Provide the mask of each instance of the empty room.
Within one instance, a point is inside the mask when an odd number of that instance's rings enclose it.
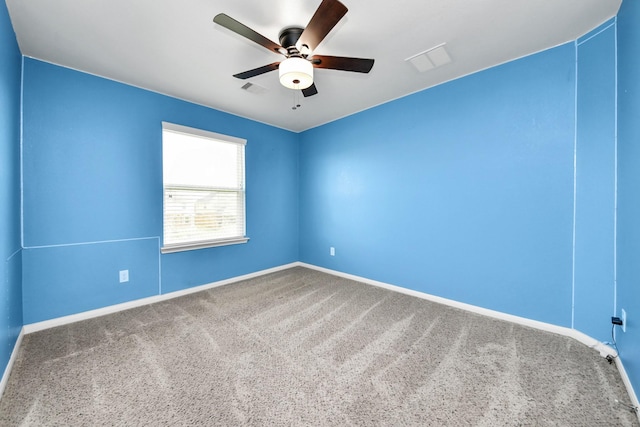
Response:
[[[0,7],[0,367],[0,426],[173,425],[227,425],[639,426],[640,348],[640,0],[449,1],[314,0],[150,2],[46,0],[5,0]]]

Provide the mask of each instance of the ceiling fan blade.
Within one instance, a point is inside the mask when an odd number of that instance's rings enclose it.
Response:
[[[276,53],[284,54],[285,50],[281,46],[258,33],[252,29],[223,13],[220,13],[214,17],[213,21],[218,24],[252,41]]]
[[[340,20],[344,16],[348,10],[344,5],[337,0],[323,0],[298,40],[298,46],[306,45],[312,51],[316,48],[331,30]]]
[[[306,97],[312,96],[318,93],[318,92],[314,82],[312,85],[307,88],[301,90],[305,98]]]
[[[279,66],[280,62],[276,62],[267,65],[250,70],[240,73],[234,75],[232,76],[241,79],[247,79],[253,77],[272,71],[277,70]]]
[[[364,73],[368,73],[372,68],[374,64],[374,59],[368,59],[345,57],[315,55],[310,59],[314,67],[347,71]]]

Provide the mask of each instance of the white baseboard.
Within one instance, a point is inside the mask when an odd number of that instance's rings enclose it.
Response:
[[[23,327],[20,332],[18,336],[9,360],[5,368],[4,372],[0,381],[0,398],[1,398],[5,390],[11,372],[19,350],[21,346],[22,340],[25,332]]]
[[[640,403],[627,374],[623,364],[620,358],[616,358],[615,362],[629,396],[631,403],[636,409],[636,414],[640,423]]]
[[[23,329],[25,334],[27,334],[88,319],[115,313],[121,311],[163,301],[217,287],[283,270],[301,265],[297,262],[292,263],[244,275],[181,290],[165,294],[157,295],[97,309],[61,317],[39,322],[24,325]]]
[[[565,336],[572,338],[585,345],[598,351],[602,357],[610,356],[615,357],[616,365],[619,371],[633,406],[640,407],[637,397],[622,362],[613,348],[577,330],[517,316],[464,303],[385,283],[305,263],[297,263],[301,266],[348,279],[383,288],[442,304],[497,319],[506,321]],[[640,421],[640,411],[638,415]]]
[[[615,350],[608,346],[574,329],[555,325],[497,311],[421,292],[361,277],[304,263],[300,263],[301,266],[356,281],[391,290],[460,309],[482,315],[518,324],[549,332],[571,337],[588,346],[597,349],[604,358],[608,355],[616,356]]]

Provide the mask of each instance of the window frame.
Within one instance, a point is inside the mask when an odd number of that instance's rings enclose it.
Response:
[[[246,139],[236,137],[217,133],[201,129],[189,127],[162,121],[162,128],[162,226],[162,245],[160,249],[161,253],[163,254],[194,250],[215,247],[247,243],[249,239],[246,234],[246,225],[247,221],[246,208]],[[228,191],[234,191],[240,194],[242,198],[243,220],[243,235],[217,239],[197,240],[193,240],[185,242],[166,244],[165,239],[165,222],[166,218],[165,205],[165,201],[167,186],[164,175],[164,132],[167,131],[219,141],[225,143],[232,143],[242,146],[242,186],[241,190],[225,190]],[[219,189],[211,189],[215,192]]]

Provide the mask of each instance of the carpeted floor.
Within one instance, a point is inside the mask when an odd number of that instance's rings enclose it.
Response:
[[[574,340],[454,309],[423,300],[299,267],[187,296],[25,336],[0,406],[0,426],[131,426],[236,425],[337,426],[359,425],[502,426],[638,426],[637,417],[614,400],[630,402],[616,369],[597,353]]]

